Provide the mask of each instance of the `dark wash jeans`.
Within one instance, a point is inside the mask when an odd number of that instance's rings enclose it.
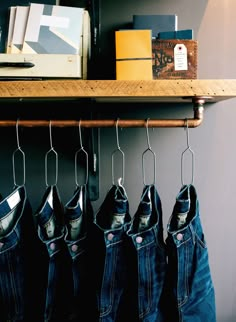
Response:
[[[173,212],[167,227],[168,234],[166,239],[168,255],[168,270],[166,282],[166,292],[164,301],[166,306],[166,322],[216,322],[215,296],[213,284],[211,276],[208,258],[208,251],[199,215],[199,203],[194,185],[184,185],[177,196]]]
[[[37,244],[36,233],[31,206],[28,199],[25,186],[17,186],[8,196],[0,201],[0,322],[21,322],[36,321],[37,317],[37,281],[35,280],[37,267],[36,263],[37,250],[36,246]]]
[[[93,246],[93,271],[91,275],[94,279],[95,291],[96,293],[97,317],[96,321],[103,322],[113,322],[117,320],[117,316],[119,311],[125,286],[127,282],[127,266],[125,245],[126,232],[129,226],[131,219],[129,212],[129,205],[127,196],[124,187],[119,185],[113,185],[108,192],[100,208],[95,216],[91,237],[91,241]]]
[[[69,321],[79,322],[80,321],[89,321],[93,322],[95,318],[95,294],[92,290],[94,285],[90,285],[91,278],[90,269],[91,269],[90,264],[89,242],[88,240],[91,227],[94,217],[93,209],[89,197],[86,185],[77,187],[71,199],[65,204],[65,222],[66,228],[65,239],[71,259],[70,264],[70,275],[72,276],[73,286],[70,303],[71,303]]]
[[[127,285],[126,298],[124,305],[123,314],[119,321],[150,322],[163,322],[163,314],[161,304],[161,300],[165,278],[167,261],[166,260],[166,252],[163,234],[162,207],[160,198],[155,185],[145,185],[142,194],[140,202],[136,212],[133,217],[131,226],[127,233],[129,241],[129,246],[127,249],[129,273],[129,277]]]
[[[35,215],[38,231],[38,236],[42,246],[39,256],[41,262],[40,265],[40,273],[38,277],[41,281],[41,321],[48,322],[63,322],[68,320],[69,308],[69,301],[72,288],[72,281],[69,264],[70,260],[64,237],[65,233],[64,214],[64,208],[61,202],[59,192],[56,185],[52,185],[47,187],[40,206]]]

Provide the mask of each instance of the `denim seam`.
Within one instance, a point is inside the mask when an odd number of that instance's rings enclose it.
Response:
[[[150,285],[152,284],[151,277],[150,275],[150,278],[147,280],[149,281],[148,286],[149,286],[147,291],[148,295],[148,308],[147,306],[145,312],[140,313],[140,317],[143,318],[148,314],[150,313],[151,309],[151,298],[152,300],[151,295],[151,290],[150,292],[151,288]],[[149,267],[147,267],[146,266],[146,271],[149,272],[151,271],[150,266],[150,263],[150,261],[146,261],[146,264],[149,264],[148,266],[149,266]],[[150,249],[147,250],[150,251]],[[148,255],[147,257],[149,257]],[[139,265],[138,266],[139,268]]]

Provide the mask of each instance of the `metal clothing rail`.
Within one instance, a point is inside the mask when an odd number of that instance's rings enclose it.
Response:
[[[50,120],[51,126],[56,127],[73,127],[78,126],[80,121],[80,126],[89,128],[92,127],[96,128],[105,127],[114,127],[118,124],[116,120],[101,119],[91,120]],[[197,127],[201,124],[203,120],[204,104],[205,103],[204,99],[199,99],[194,102],[193,110],[194,112],[194,118],[188,118],[188,127],[192,128]],[[186,119],[149,119],[149,127],[186,127]],[[45,127],[49,126],[49,120],[24,120],[18,119],[18,125],[22,127]],[[119,127],[146,127],[146,120],[142,119],[119,119]],[[8,127],[16,125],[16,120],[0,120],[0,127]]]

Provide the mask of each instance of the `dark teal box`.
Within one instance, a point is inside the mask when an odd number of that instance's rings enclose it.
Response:
[[[187,39],[192,40],[193,38],[193,30],[191,29],[185,29],[187,30],[170,31],[163,32],[159,32],[157,36],[158,39]]]

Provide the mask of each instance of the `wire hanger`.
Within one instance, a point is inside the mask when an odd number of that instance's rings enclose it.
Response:
[[[156,155],[154,151],[152,149],[150,143],[149,135],[148,124],[149,119],[150,118],[146,119],[146,125],[145,123],[146,129],[147,143],[148,147],[142,154],[142,168],[143,184],[146,185],[145,170],[145,155],[150,152],[153,157],[153,163],[154,169],[153,176],[154,176],[153,180],[153,184],[155,184],[156,180]]]
[[[118,129],[118,125],[119,117],[116,122],[116,135],[117,147],[112,153],[112,159],[111,157],[112,163],[112,184],[115,185],[114,172],[114,160],[115,154],[120,153],[122,158],[122,176],[118,178],[118,185],[120,185],[120,186],[124,184],[124,180],[125,166],[125,155],[123,151],[121,149],[119,143]]]
[[[54,185],[56,185],[58,180],[58,155],[54,148],[52,144],[52,134],[51,125],[51,121],[50,119],[49,126],[49,133],[50,145],[50,149],[46,152],[45,157],[45,182],[47,187],[49,186],[48,181],[48,159],[51,153],[52,154],[55,156],[55,178]]]
[[[88,154],[85,150],[82,143],[81,126],[81,119],[79,122],[79,133],[80,145],[80,149],[76,151],[75,156],[75,180],[77,188],[79,186],[78,179],[78,155],[82,152],[84,153],[86,162],[86,170],[85,185],[87,185],[88,179]]]
[[[25,185],[25,154],[21,148],[19,142],[19,138],[18,123],[19,123],[17,118],[16,127],[16,133],[17,147],[15,151],[13,152],[12,157],[13,175],[14,187],[18,186],[17,182],[16,181],[16,174],[15,159],[17,154],[20,153],[21,157],[22,155],[23,172],[23,181],[21,185]]]
[[[188,123],[188,119],[186,119],[186,126],[185,128],[186,132],[187,144],[187,148],[182,152],[181,159],[181,182],[183,186],[184,184],[184,178],[183,180],[184,174],[184,156],[185,156],[187,152],[189,152],[191,156],[191,163],[192,167],[191,178],[191,184],[193,184],[194,180],[194,152],[191,148],[189,142],[189,132]]]

